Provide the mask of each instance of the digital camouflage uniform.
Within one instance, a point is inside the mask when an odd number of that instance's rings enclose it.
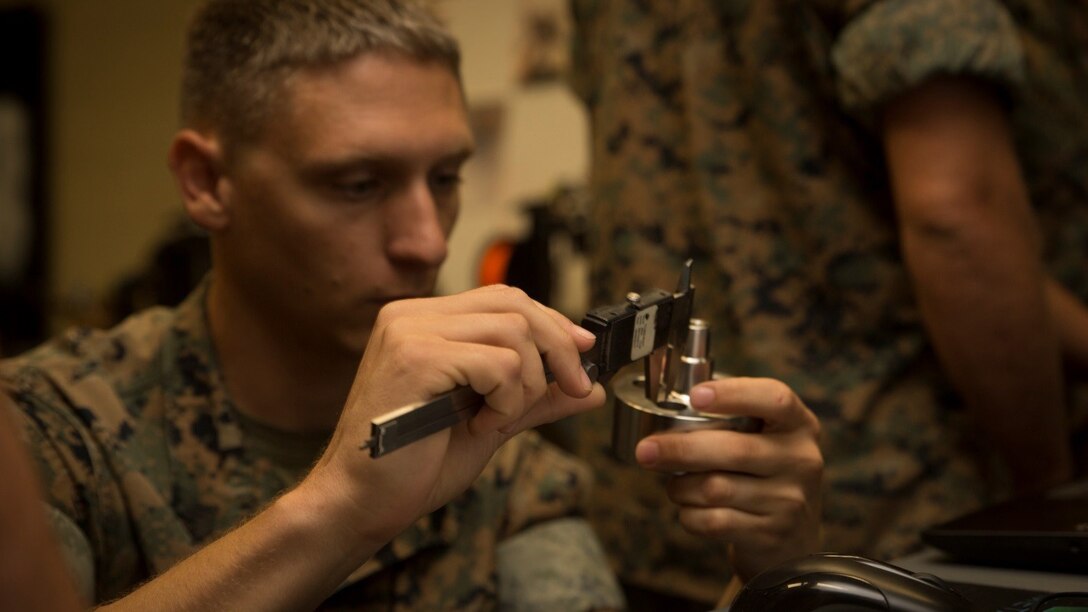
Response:
[[[305,474],[322,449],[326,436],[298,436],[272,430],[241,417],[227,396],[207,331],[202,287],[176,310],[158,308],[136,315],[108,332],[75,330],[30,353],[4,363],[2,368],[31,448],[40,465],[53,520],[81,581],[96,603],[109,600],[160,573],[252,515]],[[517,437],[501,448],[471,489],[442,509],[423,518],[385,547],[324,604],[326,609],[490,609],[511,598],[522,610],[542,601],[559,608],[619,607],[622,603],[602,553],[580,515],[589,479],[585,467],[531,434]],[[552,554],[541,559],[525,553],[540,538],[548,542]],[[500,580],[507,592],[497,593]]]
[[[1083,299],[1088,293],[1088,4],[1050,0],[681,0],[671,1],[573,0],[576,29],[573,84],[590,111],[592,134],[591,214],[594,303],[617,302],[629,289],[672,288],[683,260],[695,258],[696,314],[712,321],[715,369],[740,375],[775,377],[788,383],[821,418],[826,466],[825,549],[891,558],[911,550],[921,528],[958,514],[1001,494],[991,458],[974,445],[979,437],[939,368],[925,334],[901,257],[876,119],[880,104],[936,73],[970,74],[989,81],[1010,100],[1016,140],[1045,243],[1045,260],[1053,274]],[[661,478],[620,464],[608,456],[609,417],[596,413],[582,418],[580,453],[594,464],[598,484],[590,514],[623,578],[646,587],[712,601],[729,575],[725,546],[685,535],[662,491]]]

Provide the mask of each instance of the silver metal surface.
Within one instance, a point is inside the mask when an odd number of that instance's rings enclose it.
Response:
[[[656,432],[714,429],[757,432],[762,429],[763,422],[757,418],[700,412],[691,407],[690,394],[692,387],[711,378],[720,379],[726,375],[713,373],[713,362],[709,355],[710,337],[709,325],[703,319],[689,319],[684,333],[675,335],[679,346],[682,337],[682,351],[669,345],[669,358],[675,366],[674,386],[666,382],[660,396],[658,389],[661,384],[656,377],[663,375],[660,366],[654,368],[651,362],[655,355],[648,356],[644,375],[640,376],[635,372],[621,373],[613,382],[612,387],[615,395],[613,417],[613,451],[618,458],[629,463],[636,463],[635,448],[641,439]]]
[[[710,379],[713,371],[713,363],[708,354],[709,350],[710,334],[709,327],[703,319],[690,319],[688,333],[683,352],[678,359],[678,370],[675,388],[670,391],[663,401],[673,404],[683,404],[685,408],[690,409],[690,391],[696,384]]]
[[[612,387],[615,395],[613,415],[612,447],[615,455],[626,463],[637,464],[635,448],[640,440],[654,433],[665,431],[686,431],[712,429],[751,432],[760,432],[764,423],[761,419],[744,416],[724,415],[697,411],[678,403],[674,404],[659,404],[651,402],[646,398],[643,389],[645,381],[636,371],[618,374],[613,380]],[[715,374],[715,380],[725,375]]]

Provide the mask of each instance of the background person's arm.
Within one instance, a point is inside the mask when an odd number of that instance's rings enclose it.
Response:
[[[923,320],[943,368],[971,411],[979,427],[1003,457],[1017,492],[1043,488],[1068,478],[1071,468],[1063,394],[1060,346],[1044,292],[1046,277],[1040,260],[1037,230],[1012,140],[1006,111],[990,89],[972,80],[944,77],[931,80],[888,103],[883,118],[884,144],[900,230],[901,245]]]
[[[1066,363],[1076,374],[1078,378],[1088,378],[1088,307],[1069,291],[1053,279],[1048,279],[1046,286],[1047,295],[1050,312],[1056,328]]]

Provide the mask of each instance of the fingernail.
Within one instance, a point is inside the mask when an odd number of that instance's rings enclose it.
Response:
[[[714,401],[715,395],[714,390],[708,386],[695,386],[690,393],[690,400],[693,407],[701,409],[702,408],[710,407]]]
[[[593,340],[595,341],[596,337],[593,333],[577,325],[573,325],[574,329],[577,334],[586,339]]]
[[[640,465],[651,466],[657,463],[660,453],[659,445],[655,441],[649,440],[643,440],[635,447],[636,457]]]

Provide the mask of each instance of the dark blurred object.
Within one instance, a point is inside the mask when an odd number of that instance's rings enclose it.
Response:
[[[543,304],[551,304],[553,273],[550,258],[550,246],[551,236],[557,229],[547,201],[534,201],[527,205],[526,210],[530,218],[530,232],[527,237],[514,245],[507,265],[505,283],[517,287],[525,291],[530,297]]]
[[[523,208],[530,217],[530,228],[527,236],[513,244],[502,277],[492,280],[520,288],[534,299],[543,304],[558,308],[557,292],[561,289],[556,284],[561,272],[557,267],[570,264],[569,256],[584,254],[585,246],[586,203],[584,190],[563,186],[549,197],[530,201],[524,204]],[[580,317],[581,313],[564,313]]]
[[[28,7],[0,9],[0,57],[6,58],[0,65],[0,189],[0,222],[3,226],[3,248],[0,252],[0,339],[7,354],[16,354],[41,342],[46,334],[47,253],[46,240],[47,201],[45,173],[47,136],[45,123],[47,64],[45,49],[46,19],[41,11]]]
[[[523,9],[519,53],[517,70],[520,82],[525,86],[557,82],[567,70],[570,59],[566,43],[570,38],[570,22],[563,3],[554,1],[546,2],[528,2]]]
[[[890,564],[857,556],[832,553],[820,553],[792,560],[758,574],[746,583],[729,608],[734,612],[784,612],[885,610],[892,612],[979,612],[974,605],[941,579],[927,574],[917,574]]]
[[[958,559],[980,565],[1088,575],[1088,479],[1064,484],[1046,492],[1022,496],[982,508],[939,525],[930,527],[921,533],[922,541]]]
[[[186,220],[177,225],[155,251],[148,265],[142,270],[122,281],[113,292],[108,305],[112,325],[132,314],[155,305],[177,306],[197,285],[210,269],[210,254],[208,240],[204,233]]]

